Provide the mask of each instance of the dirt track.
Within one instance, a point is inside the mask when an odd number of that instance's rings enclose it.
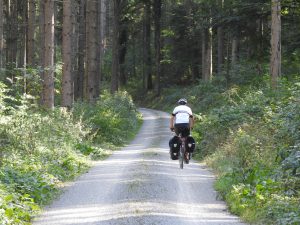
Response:
[[[130,145],[115,153],[105,161],[100,161],[86,174],[82,176],[68,188],[62,196],[50,206],[46,208],[44,212],[33,224],[38,225],[94,225],[98,224],[125,225],[187,225],[191,224],[220,225],[232,224],[237,225],[242,224],[237,217],[231,215],[227,212],[225,204],[221,201],[216,200],[216,194],[213,188],[214,177],[204,166],[193,161],[180,171],[178,161],[170,160],[168,152],[168,141],[172,135],[168,128],[169,120],[169,115],[162,112],[145,109],[141,109],[144,119],[144,123],[138,135]]]

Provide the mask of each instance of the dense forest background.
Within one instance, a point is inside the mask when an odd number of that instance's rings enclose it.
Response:
[[[274,86],[279,75],[289,77],[298,72],[299,48],[298,28],[299,16],[299,3],[295,1],[233,1],[227,0],[195,1],[153,1],[131,0],[105,1],[9,1],[1,0],[0,5],[0,62],[2,80],[18,87],[20,92],[37,97],[42,105],[52,108],[54,104],[70,107],[74,101],[84,99],[91,102],[98,98],[101,91],[109,89],[112,93],[123,88],[132,90],[138,96],[144,95],[152,91],[159,95],[161,89],[175,84],[179,86],[193,84],[200,80],[208,81],[215,77],[227,83],[240,83],[247,79],[250,71],[255,71],[258,78],[270,71],[270,63]],[[278,58],[274,61],[270,56],[271,49],[273,58]]]
[[[299,224],[300,156],[300,28],[300,2],[296,0],[97,0],[0,0],[0,168],[0,218],[1,224],[29,224],[32,216],[57,193],[60,182],[73,178],[87,169],[88,163],[86,157],[101,158],[107,156],[107,150],[100,147],[104,142],[111,148],[126,143],[138,129],[140,117],[135,104],[171,111],[179,98],[186,97],[194,110],[197,122],[193,134],[197,141],[196,157],[204,161],[215,170],[218,177],[216,188],[231,210],[247,221],[268,224]],[[128,130],[128,135],[121,131]]]

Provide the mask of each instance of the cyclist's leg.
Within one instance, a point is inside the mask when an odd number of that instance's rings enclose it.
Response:
[[[182,124],[175,124],[174,129],[175,127],[175,132],[178,137],[179,133],[181,133],[183,137],[185,137],[189,135],[189,125],[188,123],[184,123]]]
[[[190,131],[189,124],[184,124],[184,126],[182,128],[182,133],[185,138],[185,163],[189,164],[187,163],[189,163],[190,155],[188,151],[187,141],[187,137],[190,135]]]
[[[177,137],[178,135],[179,137],[180,130],[180,126],[177,124],[176,123],[174,127],[174,131]]]

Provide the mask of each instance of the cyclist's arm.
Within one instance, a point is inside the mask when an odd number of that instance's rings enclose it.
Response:
[[[172,113],[170,120],[170,129],[173,130],[174,128],[174,119],[175,117]]]
[[[194,119],[193,115],[190,115],[189,118],[189,123],[190,129],[193,129],[194,123]]]

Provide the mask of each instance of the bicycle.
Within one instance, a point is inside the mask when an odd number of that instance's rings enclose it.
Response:
[[[183,137],[181,132],[178,136],[180,140],[179,158],[179,163],[180,169],[184,169],[183,168],[184,161],[187,164],[189,164],[190,156],[191,158],[191,154],[192,153],[188,152],[187,153],[186,144],[187,137]]]

